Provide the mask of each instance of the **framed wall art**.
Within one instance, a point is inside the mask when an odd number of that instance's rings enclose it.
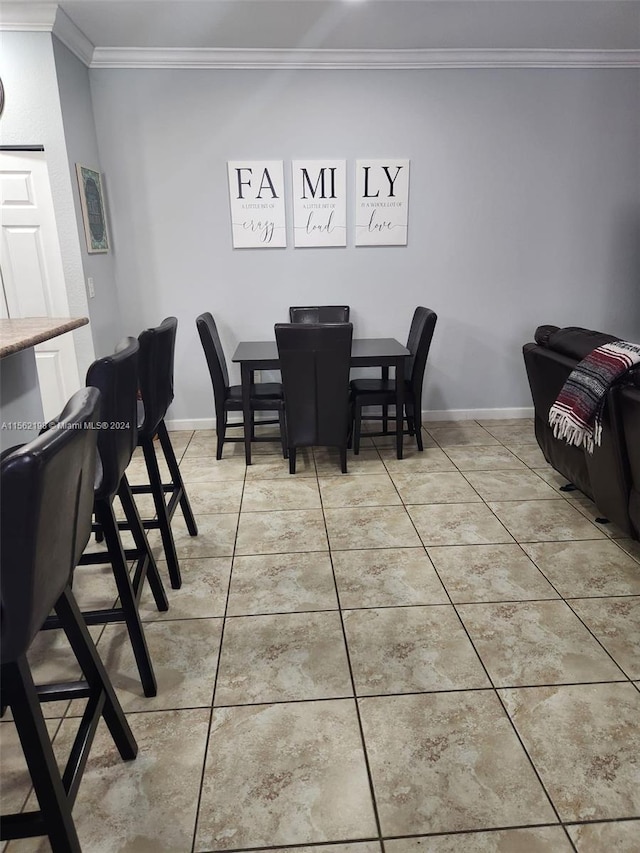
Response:
[[[355,236],[355,246],[392,245],[407,245],[409,174],[409,160],[392,158],[384,160],[356,160]]]
[[[76,164],[77,175],[82,213],[87,249],[88,253],[106,253],[109,249],[109,243],[104,203],[104,198],[100,173],[82,165]]]
[[[346,160],[298,160],[292,162],[293,209],[294,219],[294,247],[346,246]]]
[[[233,248],[271,248],[286,247],[286,223],[284,189],[283,161],[227,161]]]

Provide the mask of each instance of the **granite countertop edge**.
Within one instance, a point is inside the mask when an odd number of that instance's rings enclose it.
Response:
[[[0,357],[8,356],[19,352],[90,323],[88,317],[30,317],[28,318],[6,319],[0,320]]]

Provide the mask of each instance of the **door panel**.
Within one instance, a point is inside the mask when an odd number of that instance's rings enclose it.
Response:
[[[37,316],[69,317],[69,309],[53,204],[44,152],[23,152],[0,152],[0,215],[2,223],[0,252],[6,312],[10,318]],[[45,420],[59,413],[72,393],[80,387],[80,382],[72,333],[67,333],[35,347],[37,367]]]

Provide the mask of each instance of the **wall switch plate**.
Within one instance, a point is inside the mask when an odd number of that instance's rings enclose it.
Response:
[[[95,290],[94,281],[92,277],[88,277],[87,280],[87,286],[89,298],[94,298],[95,296]]]

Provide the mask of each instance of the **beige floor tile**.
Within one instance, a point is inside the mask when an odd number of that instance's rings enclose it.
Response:
[[[467,502],[481,502],[482,499],[461,473],[453,471],[445,472],[425,473],[421,472],[397,473],[392,474],[392,479],[406,505],[454,503],[459,504]]]
[[[0,753],[2,761],[2,815],[15,813],[21,811],[32,789],[31,778],[27,766],[23,749],[14,722],[5,715],[0,724]],[[52,742],[61,723],[61,719],[46,719],[46,725],[49,736]]]
[[[533,468],[534,472],[557,491],[559,491],[568,484],[568,480],[548,465],[546,468]],[[574,492],[561,492],[563,497],[568,497]]]
[[[380,843],[376,841],[369,841],[367,842],[358,842],[342,844],[316,845],[310,846],[287,848],[287,853],[380,853],[381,850]],[[273,848],[260,848],[262,849],[252,851],[252,853],[274,853]]]
[[[550,499],[557,499],[557,492],[535,473],[530,470],[516,471],[466,472],[466,477],[474,488],[485,501],[512,501]]]
[[[640,812],[640,787],[637,783],[640,751],[640,693],[629,683],[528,688],[499,691],[507,709],[539,774],[562,820],[602,820],[637,816]]]
[[[445,452],[437,446],[432,447],[426,446],[422,452],[418,451],[417,447],[411,446],[404,449],[402,460],[397,459],[395,448],[391,447],[380,447],[380,455],[387,471],[391,474],[402,474],[456,471],[455,467]]]
[[[190,850],[194,829],[200,776],[205,749],[209,712],[205,709],[133,714],[128,718],[139,748],[136,760],[126,762],[121,759],[105,724],[101,721],[92,748],[73,811],[74,820],[83,852],[118,853],[125,850],[131,853],[173,853]],[[65,720],[55,742],[56,753],[63,756],[68,752],[78,720]],[[51,849],[47,841],[33,839],[9,844],[8,853],[44,853]]]
[[[514,455],[531,468],[540,469],[547,467],[548,464],[538,444],[534,443],[526,444],[510,444],[509,449]]]
[[[515,418],[477,418],[475,422],[491,431],[491,427],[530,426],[533,430],[534,422],[534,417],[517,417]]]
[[[459,470],[464,472],[475,471],[522,470],[526,468],[525,464],[506,448],[498,445],[490,447],[447,447],[446,454]]]
[[[376,475],[367,475],[350,478],[326,477],[319,477],[319,483],[323,506],[327,508],[401,505],[401,499],[388,474],[384,473]]]
[[[291,510],[268,512],[241,512],[235,551],[236,555],[267,554],[318,551],[328,551],[327,537],[321,510]]]
[[[371,838],[377,834],[354,700],[324,701],[216,709],[213,714],[195,847],[195,851],[214,851],[235,848],[318,843],[326,841]]]
[[[165,584],[165,589],[169,603],[169,609],[163,612],[157,610],[149,585],[145,585],[140,601],[139,610],[142,620],[149,621],[220,617],[224,616],[231,566],[231,556],[217,558],[181,559],[180,564],[183,586],[179,589],[171,589],[169,583]],[[159,572],[163,579],[168,577],[166,561],[158,561]]]
[[[377,607],[412,605],[443,604],[450,601],[430,561],[422,547],[410,548],[391,548],[364,550],[336,551],[331,555],[342,608]]]
[[[630,533],[624,531],[615,524],[606,518],[606,514],[599,509],[594,502],[580,492],[572,492],[566,495],[567,502],[587,518],[603,533],[608,537],[614,539],[626,538]]]
[[[470,604],[457,606],[458,612],[495,686],[512,686],[604,681],[622,679],[624,675],[563,601],[541,601],[498,604]]]
[[[455,603],[523,600],[557,598],[558,594],[518,545],[512,544],[496,545],[474,545],[429,547],[428,553],[447,591]]]
[[[329,552],[306,553],[247,556],[242,556],[234,558],[229,597],[227,615],[232,616],[299,611],[333,610],[338,606]]]
[[[280,479],[297,479],[316,476],[315,464],[311,448],[301,448],[297,450],[296,461],[296,475],[291,475],[289,469],[289,461],[283,458],[281,454],[252,455],[252,464],[246,467],[246,481]]]
[[[526,544],[522,547],[564,598],[575,597],[640,595],[640,565],[615,543],[602,538],[597,540],[574,542],[546,542]]]
[[[384,448],[390,448],[395,451],[397,444],[395,430],[392,434],[376,436],[372,438],[373,444],[382,452]],[[417,443],[415,438],[406,434],[403,438],[403,456],[405,451],[417,450]],[[431,435],[423,427],[422,432],[422,439],[424,448],[438,447],[438,445]],[[382,427],[381,422],[375,429],[380,430]],[[392,430],[396,427],[390,427]]]
[[[188,620],[162,621],[145,624],[144,631],[159,690],[154,698],[144,696],[126,627],[119,625],[108,625],[97,647],[125,711],[170,710],[191,707],[202,707],[211,705],[222,626],[221,619],[192,619]],[[71,713],[78,713],[80,701],[73,701]]]
[[[200,515],[227,513],[236,513],[240,512],[240,506],[243,490],[243,482],[239,480],[232,481],[221,481],[213,483],[190,483],[186,490],[192,511],[197,520]],[[179,508],[176,512],[176,518],[180,513]]]
[[[629,539],[617,539],[615,543],[640,564],[640,541]]]
[[[569,834],[574,843],[578,853],[609,853],[613,850],[617,853],[637,853],[639,847],[638,840],[640,836],[640,820],[632,820],[610,823],[593,823],[568,827]]]
[[[77,602],[81,610],[89,610],[104,609],[113,607],[118,597],[117,589],[112,568],[110,564],[90,565],[78,566],[74,571],[72,589]]]
[[[430,435],[437,443],[440,447],[445,448],[456,446],[482,446],[499,445],[498,440],[494,437],[485,429],[476,424],[472,426],[438,427],[431,427],[428,431]]]
[[[394,548],[406,546],[420,546],[420,540],[404,507],[375,507],[328,509],[324,511],[331,550],[344,550],[374,548]]]
[[[490,434],[499,440],[502,444],[509,445],[517,445],[535,442],[534,426],[532,420],[528,420],[524,423],[501,424],[485,422],[483,426]]]
[[[262,703],[341,698],[353,695],[340,617],[338,612],[315,612],[239,617],[226,620],[216,686],[215,705]]]
[[[490,683],[464,630],[451,605],[438,605],[345,611],[343,617],[357,694],[358,696],[426,691],[467,689],[489,687]]]
[[[574,599],[569,600],[571,606],[623,670],[630,679],[640,679],[640,596],[619,598],[615,597],[608,598]]]
[[[258,480],[250,481],[245,484],[242,500],[242,512],[257,512],[286,510],[317,509],[321,507],[320,497],[316,480],[311,478],[304,478],[298,479],[291,477],[290,479]]]
[[[195,432],[184,452],[184,460],[194,457],[215,457],[216,453],[217,439],[217,435],[214,429],[200,430]]]
[[[457,692],[366,698],[358,700],[383,836],[443,832],[555,822],[554,813],[498,700],[492,691]]]
[[[149,477],[147,468],[144,457],[137,457],[132,459],[126,470],[127,479],[131,485],[149,485]],[[164,483],[170,482],[170,474],[167,464],[162,455],[162,451],[157,451],[156,455],[157,457],[160,474]]]
[[[533,827],[525,829],[517,829],[481,832],[465,835],[458,834],[385,841],[385,853],[464,853],[518,853],[571,853],[572,847],[561,827]]]
[[[513,542],[512,537],[487,506],[481,503],[467,503],[463,504],[442,504],[415,506],[408,507],[409,514],[425,546],[476,544],[496,544]]]
[[[599,539],[605,536],[599,530],[564,500],[509,501],[489,502],[489,506],[512,535],[520,542]]]
[[[347,455],[347,474],[342,474],[338,450],[332,448],[314,448],[314,455],[317,472],[319,477],[347,478],[351,475],[365,475],[386,474],[386,470],[380,456],[375,448],[369,448],[362,446],[360,452],[357,456],[350,450]]]
[[[207,515],[200,513],[195,517],[199,534],[191,536],[182,517],[177,512],[171,524],[176,551],[179,560],[229,556],[233,554],[235,540],[238,523],[238,513],[211,514]],[[156,560],[161,561],[165,559],[160,532],[156,530],[149,532],[149,540]]]
[[[188,493],[190,484],[194,483],[244,480],[246,468],[244,456],[234,458],[224,458],[218,461],[214,458],[196,457],[185,457],[180,464],[180,471]]]

